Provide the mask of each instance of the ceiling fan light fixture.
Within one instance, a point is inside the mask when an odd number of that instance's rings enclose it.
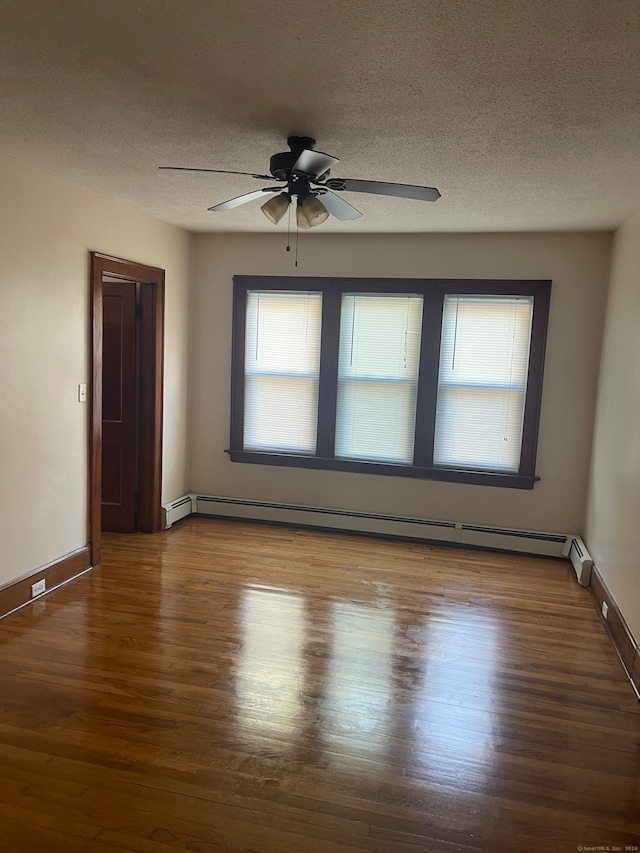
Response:
[[[260,207],[264,214],[274,225],[278,224],[285,214],[289,206],[291,199],[287,193],[283,192],[276,196],[271,198]]]
[[[298,229],[308,229],[311,227],[305,214],[303,210],[301,201],[298,201],[296,208],[296,221]]]
[[[315,227],[321,224],[327,220],[329,216],[329,212],[319,199],[314,194],[309,194],[303,198],[301,202],[299,201],[297,212],[298,227]],[[306,221],[306,225],[301,225],[300,221],[303,217]]]

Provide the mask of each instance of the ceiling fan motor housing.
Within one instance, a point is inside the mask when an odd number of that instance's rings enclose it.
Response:
[[[317,142],[313,138],[305,137],[292,136],[287,139],[287,143],[291,150],[273,155],[270,159],[270,172],[277,180],[288,181],[291,175],[292,168],[304,150],[313,150]]]
[[[291,152],[286,152],[273,155],[270,159],[270,171],[276,180],[287,181],[291,173],[292,168],[298,158],[298,154]]]

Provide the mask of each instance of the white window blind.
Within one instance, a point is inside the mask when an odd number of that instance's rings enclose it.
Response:
[[[314,454],[316,446],[316,437],[322,303],[321,293],[249,291],[247,297],[245,354],[244,448],[248,450],[281,451]]]
[[[413,458],[413,450],[422,310],[422,297],[410,295],[362,295],[344,294],[342,298],[339,357],[335,450],[336,457],[411,464]]]
[[[440,466],[459,467],[517,473],[519,466],[529,357],[533,303],[533,297],[445,296],[443,318],[433,464]]]

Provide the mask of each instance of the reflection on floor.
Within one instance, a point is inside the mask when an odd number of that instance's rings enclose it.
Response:
[[[584,591],[563,562],[207,519],[189,519],[156,536],[107,535],[102,567],[0,623],[0,849],[22,853],[190,850],[196,853],[356,853],[507,853],[637,845],[640,832],[640,708]]]

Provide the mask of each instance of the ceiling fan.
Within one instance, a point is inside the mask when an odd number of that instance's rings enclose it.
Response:
[[[261,207],[262,211],[271,222],[277,224],[288,210],[292,200],[296,198],[296,220],[299,228],[312,228],[327,220],[330,214],[340,221],[357,219],[363,214],[338,194],[344,191],[366,193],[435,202],[441,196],[437,188],[405,184],[344,178],[330,178],[330,168],[339,161],[336,157],[314,150],[316,141],[309,137],[292,136],[287,139],[290,151],[274,154],[270,159],[270,175],[217,169],[161,166],[163,170],[206,172],[225,174],[245,175],[259,180],[283,182],[281,186],[270,186],[238,196],[207,209],[214,212],[227,210],[267,196],[267,200]]]

